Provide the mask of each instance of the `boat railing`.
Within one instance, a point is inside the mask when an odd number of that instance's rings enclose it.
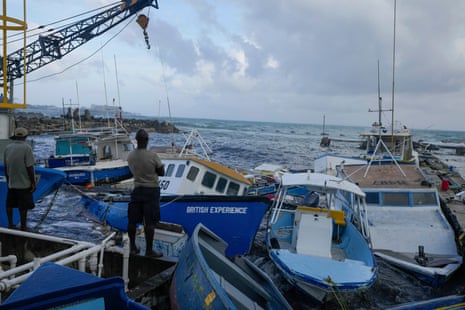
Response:
[[[368,164],[366,168],[366,170],[364,174],[364,177],[366,177],[372,164],[376,157],[375,155],[380,148],[380,146],[384,148],[389,155],[389,156],[394,163],[400,171],[403,176],[406,177],[406,175],[404,171],[402,169],[392,153],[391,153],[389,149],[386,145],[382,139],[379,139],[375,149],[373,153],[373,155]]]
[[[369,242],[370,248],[372,244],[371,241],[371,237],[369,227],[366,204],[366,201],[359,196],[356,196],[356,197],[352,199],[357,200],[352,203],[352,205],[356,207],[355,208],[354,210],[355,214],[355,218],[357,222],[356,225],[364,238]]]
[[[286,187],[281,187],[281,184],[277,190],[277,195],[273,203],[272,211],[272,215],[270,219],[270,224],[275,224],[278,218],[284,203],[286,195]]]
[[[179,158],[186,155],[196,155],[196,156],[210,161],[210,156],[208,155],[213,153],[209,146],[197,130],[193,128],[188,135],[185,135],[186,140],[179,154]],[[200,154],[196,151],[195,146],[197,145],[202,150]]]
[[[0,233],[10,235],[32,239],[53,242],[65,245],[69,245],[69,247],[46,256],[42,257],[38,257],[27,263],[17,266],[16,264],[18,260],[15,255],[10,255],[0,258],[0,260],[11,262],[8,270],[0,270],[0,293],[9,291],[23,282],[41,265],[47,262],[54,262],[61,265],[68,265],[77,262],[80,271],[86,272],[87,263],[91,273],[100,277],[103,269],[103,257],[105,249],[114,248],[114,237],[116,232],[112,233],[99,244],[84,241],[80,241],[17,230],[0,228]],[[129,259],[129,246],[127,236],[123,239],[124,245],[121,250],[118,246],[118,251],[122,252],[123,256],[123,260],[122,277],[127,286],[128,281]]]

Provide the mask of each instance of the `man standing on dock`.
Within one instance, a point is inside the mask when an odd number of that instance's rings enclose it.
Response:
[[[15,141],[7,145],[4,152],[4,158],[5,174],[8,186],[6,202],[6,206],[9,228],[15,228],[13,221],[13,208],[18,208],[20,213],[21,230],[27,230],[27,211],[34,208],[33,193],[36,188],[34,165],[34,158],[31,146],[25,142],[28,132],[25,128],[16,128],[13,136],[9,138]]]
[[[153,249],[154,230],[156,224],[160,219],[160,190],[158,177],[165,175],[164,167],[160,159],[157,154],[147,149],[149,137],[147,132],[143,129],[139,129],[136,134],[137,146],[128,156],[128,164],[134,179],[134,187],[128,207],[128,232],[130,243],[131,255],[139,254],[135,243],[136,225],[143,221],[146,244],[146,251],[145,255],[151,257],[159,257],[164,254]]]

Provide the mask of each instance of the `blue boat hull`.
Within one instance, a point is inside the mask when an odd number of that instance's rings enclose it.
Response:
[[[211,231],[199,223],[195,229],[187,244],[182,251],[171,282],[170,295],[171,309],[283,309],[292,309],[287,302],[266,274],[244,257],[239,257],[232,261],[224,256],[224,250],[228,245]]]
[[[35,171],[36,175],[39,179],[37,183],[36,189],[33,194],[34,202],[49,194],[60,187],[63,183],[65,181],[66,175],[65,173],[54,169],[45,168],[41,167],[35,167]],[[1,196],[0,205],[0,226],[7,227],[8,223],[6,215],[6,205],[7,185],[5,175],[4,167],[3,163],[0,163],[0,198]],[[13,221],[15,225],[19,223],[19,213],[18,209],[14,209],[13,216]]]
[[[330,294],[335,291],[340,292],[354,292],[371,287],[376,280],[378,268],[373,253],[364,238],[352,223],[348,221],[339,233],[338,242],[332,242],[331,251],[344,251],[344,259],[339,259],[318,254],[303,254],[287,249],[280,249],[277,239],[291,243],[292,237],[291,229],[295,220],[294,212],[281,211],[279,218],[274,224],[268,223],[266,241],[270,257],[287,281],[311,297],[321,302]],[[309,238],[318,238],[322,236],[305,236]],[[335,238],[334,234],[329,238]]]
[[[69,167],[80,165],[88,165],[89,163],[89,155],[81,155],[83,156],[63,157],[52,157],[47,159],[46,162],[46,166],[50,168]]]
[[[71,184],[77,185],[98,184],[112,183],[128,179],[132,177],[129,167],[127,166],[128,165],[124,166],[106,169],[94,169],[95,166],[85,166],[81,169],[76,169],[74,166],[73,170],[66,170],[66,180]]]
[[[231,257],[248,253],[251,247],[257,231],[264,216],[270,205],[270,201],[267,197],[250,196],[188,195],[186,196],[162,196],[160,204],[161,208],[161,221],[182,225],[187,234],[191,236],[197,224],[202,223],[229,244],[225,254]],[[128,196],[110,201],[97,200],[83,195],[83,202],[86,209],[100,221],[125,232],[127,229],[127,209],[129,200]]]

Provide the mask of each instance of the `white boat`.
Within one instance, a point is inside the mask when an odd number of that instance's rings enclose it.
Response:
[[[392,125],[384,126],[379,122],[374,122],[369,130],[360,134],[361,138],[362,138],[360,148],[364,149],[365,151],[362,157],[368,160],[391,160],[393,157],[397,162],[418,163],[418,155],[413,146],[413,135],[406,126],[399,123]]]
[[[443,285],[462,264],[462,258],[458,253],[454,231],[444,215],[441,206],[441,202],[437,188],[428,181],[420,168],[412,164],[368,164],[362,165],[342,165],[339,170],[339,176],[358,184],[367,195],[367,207],[369,218],[369,227],[375,255],[390,263],[414,274],[422,280],[434,286]]]
[[[454,231],[442,212],[440,196],[433,180],[427,178],[425,172],[420,169],[417,155],[413,148],[412,136],[405,125],[396,130],[394,123],[394,87],[392,93],[391,120],[392,126],[383,126],[381,118],[382,108],[378,77],[378,121],[374,123],[372,131],[362,134],[367,142],[365,160],[343,158],[332,155],[322,156],[315,161],[315,166],[319,171],[327,173],[331,171],[337,175],[358,185],[367,195],[367,208],[372,245],[375,255],[396,266],[414,274],[420,279],[434,286],[443,285],[462,264],[462,258],[458,252]],[[394,48],[393,61],[393,78],[392,85],[394,86],[395,52]],[[394,22],[396,14],[396,5],[394,5]],[[395,40],[395,21],[394,23],[394,44]]]
[[[308,173],[287,173],[282,175],[281,184],[268,219],[266,241],[270,257],[286,279],[296,287],[319,301],[331,299],[331,293],[338,292],[354,292],[369,288],[375,281],[377,277],[377,265],[370,247],[370,239],[365,207],[365,194],[354,184],[330,175],[306,172]],[[308,194],[304,199],[296,201],[295,197],[289,198],[290,188],[305,187]]]
[[[161,159],[165,167],[165,176],[159,178],[161,195],[220,195],[239,196],[246,195],[250,186],[252,185],[252,180],[242,173],[210,159],[211,149],[196,129],[192,129],[185,137],[185,142],[182,148],[172,147],[154,147],[152,149]],[[133,185],[133,179],[118,183],[115,187],[132,189]]]
[[[365,142],[365,153],[358,157],[340,156],[336,154],[325,154],[314,161],[314,171],[338,176],[357,185],[366,193],[368,218],[373,250],[375,255],[396,266],[414,274],[420,279],[433,286],[443,285],[462,264],[462,258],[458,253],[454,231],[442,211],[440,197],[433,178],[426,175],[419,165],[418,155],[413,146],[413,136],[405,126],[396,127],[380,125],[382,108],[380,102],[379,120],[373,124],[372,130],[361,134]]]

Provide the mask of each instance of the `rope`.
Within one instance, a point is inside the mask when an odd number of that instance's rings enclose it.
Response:
[[[342,310],[348,309],[347,305],[346,305],[342,299],[343,298],[339,296],[337,290],[333,284],[332,280],[329,276],[326,280],[329,282],[331,291],[333,294],[335,298],[335,299],[339,305],[340,309],[344,309]]]
[[[35,226],[33,229],[33,231],[37,231],[38,228],[43,222],[48,215],[50,211],[53,206],[56,199],[58,195],[58,193],[61,187],[59,187],[55,192],[55,193],[49,204],[49,206],[48,208],[42,217],[39,221]]]

